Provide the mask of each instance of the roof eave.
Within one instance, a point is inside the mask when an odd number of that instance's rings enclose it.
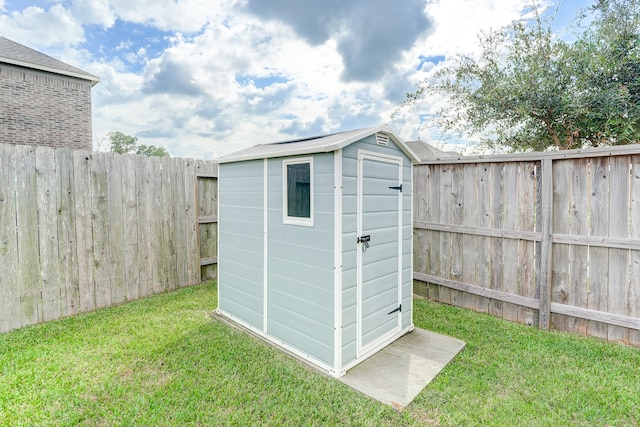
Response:
[[[271,152],[262,154],[258,156],[254,153],[250,153],[226,156],[215,160],[221,164],[252,160],[310,154],[333,152],[342,149],[355,142],[379,132],[384,133],[389,136],[405,155],[407,155],[413,163],[419,163],[419,158],[408,146],[399,140],[389,125],[383,125],[364,129],[359,132],[353,134],[346,138],[324,145],[308,147],[294,147],[283,145],[283,150],[275,150]]]
[[[96,85],[100,80],[98,77],[87,73],[78,73],[74,72],[32,63],[4,57],[0,57],[0,62],[18,66],[56,74],[80,79],[84,80],[89,81],[92,87]]]

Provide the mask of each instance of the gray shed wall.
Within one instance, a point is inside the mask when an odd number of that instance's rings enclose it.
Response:
[[[218,282],[224,285],[219,287],[219,307],[225,311],[259,329],[263,330],[263,254],[263,206],[264,202],[263,183],[263,160],[221,164],[219,170],[219,245]]]
[[[357,158],[359,149],[402,158],[402,201],[402,331],[412,326],[411,302],[412,270],[412,221],[411,210],[412,168],[411,161],[390,139],[388,147],[378,145],[373,135],[336,152],[268,159],[267,164],[267,274],[268,281],[266,302],[268,322],[264,329],[264,193],[264,159],[220,164],[219,228],[220,254],[219,265],[220,309],[264,332],[270,337],[300,351],[330,366],[334,366],[335,238],[336,215],[342,215],[342,367],[356,361],[357,343],[357,201]],[[300,157],[313,157],[314,227],[283,223],[283,161]],[[342,212],[336,212],[334,188],[335,180],[335,156],[341,156],[342,178]]]
[[[300,157],[313,157],[314,219],[313,227],[283,223],[283,161],[298,158],[292,157],[269,159],[268,168],[269,189],[268,236],[268,334],[289,344],[329,365],[333,364],[334,318],[334,187],[334,153]]]

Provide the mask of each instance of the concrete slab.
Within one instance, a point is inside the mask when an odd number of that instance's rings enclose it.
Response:
[[[414,331],[402,337],[348,371],[340,380],[351,387],[383,403],[391,405],[400,411],[409,404],[420,392],[462,349],[467,344],[463,341],[417,328]]]

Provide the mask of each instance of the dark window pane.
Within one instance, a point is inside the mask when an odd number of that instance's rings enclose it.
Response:
[[[310,218],[310,167],[310,163],[302,163],[298,164],[291,164],[287,165],[287,212],[289,217]]]

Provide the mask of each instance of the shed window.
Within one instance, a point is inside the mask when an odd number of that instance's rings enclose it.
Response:
[[[285,179],[284,186],[284,222],[289,223],[303,225],[313,225],[313,185],[311,177],[313,176],[312,165],[312,161],[310,158],[285,161],[283,162]]]

